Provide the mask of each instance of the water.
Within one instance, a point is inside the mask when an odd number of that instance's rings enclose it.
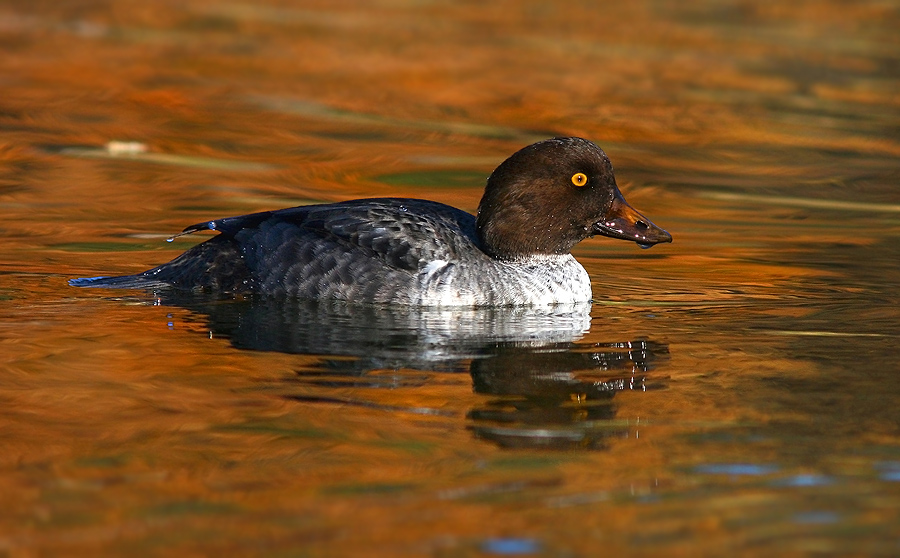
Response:
[[[9,1],[0,5],[0,131],[0,419],[2,425],[0,548],[6,555],[539,556],[649,555],[892,555],[900,551],[900,312],[899,75],[900,7],[896,2],[741,3],[700,1],[685,8],[651,0],[614,6],[495,3],[487,6],[435,3],[208,3],[192,0],[145,5],[97,2],[39,4]],[[346,305],[180,298],[68,288],[68,277],[133,273],[170,259],[202,238],[165,239],[190,224],[214,218],[306,203],[385,195],[428,197],[474,211],[486,174],[505,157],[533,140],[560,133],[594,139],[609,153],[628,201],[675,236],[675,243],[645,250],[607,239],[588,240],[575,250],[593,278],[596,304],[584,310],[380,311]]]

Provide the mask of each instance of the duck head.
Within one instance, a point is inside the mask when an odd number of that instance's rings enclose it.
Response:
[[[498,166],[488,179],[485,192],[478,209],[477,232],[483,249],[494,257],[513,260],[540,254],[566,254],[581,240],[596,235],[632,241],[645,248],[672,240],[671,235],[651,222],[628,204],[617,187],[611,162],[603,150],[590,141],[579,138],[555,138],[533,144],[518,151]]]

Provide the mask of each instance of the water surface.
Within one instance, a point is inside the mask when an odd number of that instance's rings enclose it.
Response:
[[[496,556],[896,554],[900,549],[900,247],[900,78],[900,7],[894,2],[755,3],[699,2],[685,8],[650,0],[613,6],[512,3],[212,3],[197,1],[128,5],[97,0],[46,4],[9,1],[0,5],[0,131],[0,418],[4,452],[0,458],[0,550],[12,556],[49,555]],[[537,139],[555,135],[584,135],[608,151],[628,201],[673,234],[676,242],[647,251],[608,239],[586,240],[574,252],[593,277],[594,305],[562,310],[409,311],[290,301],[234,300],[73,289],[70,277],[137,272],[172,258],[202,238],[164,239],[188,225],[213,218],[301,204],[383,195],[425,197],[474,211],[486,176],[507,155]]]

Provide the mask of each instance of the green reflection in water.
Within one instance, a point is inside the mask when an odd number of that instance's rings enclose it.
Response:
[[[51,249],[69,252],[125,252],[146,251],[160,248],[159,244],[138,243],[134,244],[115,242],[72,242],[70,243],[60,243],[47,246]],[[161,236],[158,238],[165,238]]]
[[[387,494],[403,492],[411,490],[415,490],[417,486],[413,484],[400,483],[396,484],[390,483],[373,483],[371,484],[352,484],[335,486],[324,489],[323,492],[327,494],[338,495],[382,494]]]
[[[350,111],[311,101],[267,96],[250,96],[246,100],[264,109],[311,118],[354,125],[383,126],[489,138],[514,140],[529,143],[560,134],[550,131],[530,131],[505,126],[454,121],[415,119],[406,119],[375,114]]]
[[[118,152],[108,147],[103,148],[95,147],[81,147],[74,146],[58,148],[57,152],[63,155],[82,158],[93,158],[115,160],[136,161],[213,170],[244,171],[258,171],[273,170],[275,166],[271,164],[213,158],[180,154],[156,153],[144,151]]]
[[[482,187],[487,177],[487,173],[468,170],[432,170],[428,171],[415,171],[387,174],[376,176],[373,180],[393,186],[418,186],[432,188],[439,188]]]

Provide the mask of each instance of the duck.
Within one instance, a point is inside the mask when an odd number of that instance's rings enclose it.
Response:
[[[536,142],[512,154],[489,175],[476,215],[436,201],[406,198],[373,198],[295,207],[212,220],[187,227],[178,236],[207,230],[219,233],[166,263],[134,275],[79,278],[68,281],[75,287],[157,290],[161,289],[230,295],[283,296],[314,300],[335,300],[367,304],[433,307],[534,306],[588,303],[592,301],[591,278],[570,252],[577,243],[596,235],[633,242],[644,248],[673,241],[671,235],[628,205],[617,186],[610,158],[597,144],[579,137],[559,137]]]

